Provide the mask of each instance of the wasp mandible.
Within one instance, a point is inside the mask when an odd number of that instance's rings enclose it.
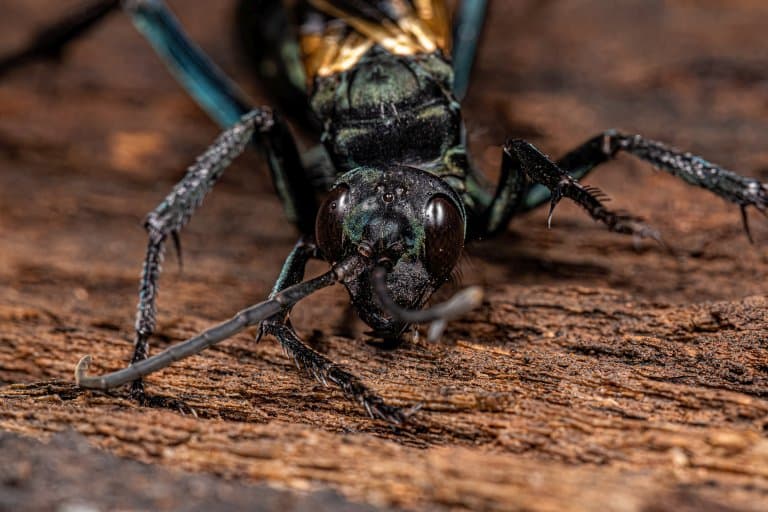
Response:
[[[430,337],[436,338],[448,320],[478,305],[481,295],[477,288],[468,288],[443,303],[424,309],[433,293],[448,280],[466,242],[503,232],[513,216],[549,203],[549,223],[555,206],[565,197],[582,206],[591,217],[614,232],[660,240],[658,233],[635,216],[607,209],[602,193],[577,181],[622,150],[738,205],[749,237],[746,210],[751,205],[765,214],[768,207],[767,185],[638,135],[606,130],[554,161],[525,140],[511,139],[504,143],[500,178],[495,190],[488,190],[468,155],[460,101],[466,88],[485,9],[484,1],[461,1],[453,15],[443,0],[306,0],[287,5],[275,0],[240,0],[237,11],[238,29],[244,47],[278,104],[316,131],[319,146],[302,154],[285,120],[269,107],[257,107],[191,42],[164,3],[158,0],[95,1],[37,35],[25,49],[0,61],[0,73],[54,54],[114,11],[124,10],[186,90],[225,129],[145,221],[149,239],[141,278],[132,364],[124,370],[98,377],[85,375],[90,358],[83,358],[76,371],[77,383],[84,388],[107,389],[132,382],[132,397],[151,404],[140,378],[252,326],[258,326],[258,336],[273,335],[298,365],[322,383],[334,383],[373,417],[401,425],[411,412],[392,407],[356,377],[306,345],[291,326],[288,315],[294,304],[319,289],[339,282],[346,287],[355,310],[377,338],[398,339],[411,324],[431,322]],[[163,250],[170,239],[178,246],[179,233],[233,159],[252,144],[264,151],[278,195],[301,236],[285,262],[269,299],[244,310],[231,319],[157,355],[148,358],[148,341],[156,327],[156,296]],[[309,259],[326,260],[331,269],[317,278],[303,280]]]

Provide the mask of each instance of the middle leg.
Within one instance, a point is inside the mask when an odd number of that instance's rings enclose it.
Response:
[[[578,179],[586,175],[596,167],[613,159],[621,151],[631,154],[693,185],[704,188],[724,199],[739,206],[741,211],[743,224],[748,237],[752,240],[747,222],[746,207],[753,206],[765,215],[768,210],[768,186],[753,178],[743,176],[723,168],[691,153],[683,152],[638,135],[627,135],[613,130],[609,130],[590,139],[568,153],[557,161],[557,166]],[[525,211],[536,207],[550,200],[551,192],[543,185],[535,185],[528,190],[519,210]]]
[[[512,216],[526,209],[531,190],[543,189],[547,195],[543,198],[550,201],[550,208],[547,225],[551,224],[552,215],[555,207],[563,197],[567,197],[583,207],[596,220],[606,225],[611,231],[660,240],[657,232],[632,215],[613,211],[605,207],[603,203],[604,195],[597,189],[580,184],[575,177],[564,170],[531,144],[523,140],[508,140],[503,147],[501,178],[494,196],[485,209],[478,227],[481,236],[492,236],[505,229]]]

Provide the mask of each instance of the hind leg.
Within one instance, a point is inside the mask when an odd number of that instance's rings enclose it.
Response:
[[[42,60],[57,61],[61,59],[68,45],[83,36],[102,21],[110,14],[119,8],[120,0],[99,0],[85,5],[69,13],[61,19],[34,34],[23,48],[0,58],[0,76],[11,71],[22,67],[33,62]]]
[[[483,27],[487,5],[487,0],[462,0],[459,4],[453,28],[453,44],[452,57],[454,73],[454,80],[453,91],[458,99],[463,99],[469,87],[470,77]]]

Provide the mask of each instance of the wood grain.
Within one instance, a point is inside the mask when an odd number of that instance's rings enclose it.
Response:
[[[366,341],[361,324],[342,337],[347,298],[342,289],[326,290],[299,306],[292,319],[314,348],[350,369],[396,405],[424,404],[411,425],[398,430],[368,418],[338,392],[300,375],[270,338],[256,345],[250,332],[149,378],[151,392],[184,400],[199,417],[135,406],[122,389],[112,394],[81,392],[72,385],[72,368],[81,355],[92,353],[96,370],[119,369],[128,359],[139,269],[145,242],[140,222],[218,131],[174,83],[124,17],[116,16],[70,52],[62,66],[36,65],[0,81],[0,429],[47,441],[56,432],[75,430],[91,445],[175,474],[178,470],[215,476],[204,485],[268,483],[296,494],[331,488],[357,504],[414,509],[559,510],[765,510],[768,506],[768,300],[766,296],[768,224],[753,214],[754,246],[742,232],[737,209],[624,156],[587,179],[613,197],[612,206],[640,214],[661,231],[675,253],[606,232],[570,204],[559,207],[550,231],[542,211],[517,219],[503,236],[471,246],[462,264],[463,282],[484,284],[488,296],[483,308],[450,325],[440,346],[413,339],[392,351]],[[637,132],[695,151],[744,174],[768,179],[768,59],[763,40],[768,7],[759,1],[624,1],[609,9],[599,0],[565,2],[495,2],[465,113],[476,162],[494,177],[504,136],[524,136],[555,156],[609,126]],[[159,327],[153,351],[185,338],[265,296],[296,236],[283,218],[259,155],[249,154],[238,160],[183,234],[185,265],[182,272],[169,252],[161,284]],[[226,34],[233,4],[191,1],[170,3],[201,45],[258,100],[266,103]],[[10,47],[54,13],[78,2],[13,2],[10,16],[0,20],[0,48]],[[179,510],[190,500],[182,487],[162,506]],[[47,489],[29,476],[30,493]]]

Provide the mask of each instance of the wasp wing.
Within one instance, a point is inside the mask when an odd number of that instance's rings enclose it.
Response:
[[[443,0],[308,0],[301,28],[301,45],[307,79],[311,82],[316,76],[329,76],[349,69],[355,65],[370,48],[377,45],[394,54],[401,55],[416,55],[439,51],[450,56],[451,42],[451,31],[447,5]]]

